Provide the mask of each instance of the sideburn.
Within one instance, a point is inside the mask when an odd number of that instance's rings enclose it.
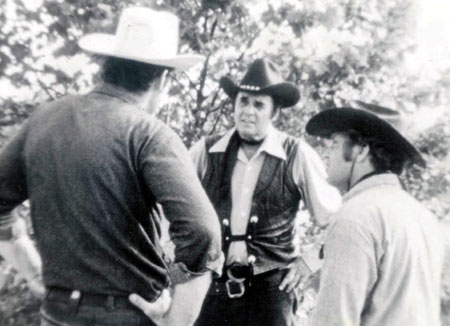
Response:
[[[344,146],[343,151],[343,158],[345,162],[351,162],[352,160],[352,155],[353,145],[350,139],[346,139],[344,144],[342,145]]]

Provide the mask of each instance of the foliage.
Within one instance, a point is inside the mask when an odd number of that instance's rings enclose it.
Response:
[[[449,181],[450,116],[445,111],[449,101],[450,70],[445,66],[436,75],[419,68],[421,62],[415,55],[415,44],[413,39],[415,7],[413,0],[286,0],[282,1],[194,0],[124,0],[65,0],[0,0],[0,106],[0,144],[7,139],[40,102],[52,100],[66,94],[87,92],[94,82],[100,59],[81,52],[76,41],[84,34],[90,32],[113,33],[120,9],[132,5],[143,5],[172,11],[180,17],[181,52],[197,52],[206,56],[205,64],[189,72],[171,74],[171,100],[160,112],[159,117],[177,131],[188,146],[203,136],[229,128],[233,124],[231,102],[218,87],[218,80],[226,74],[238,81],[249,63],[257,57],[268,57],[278,64],[287,78],[299,86],[303,97],[295,108],[283,110],[277,125],[292,134],[301,136],[306,119],[319,110],[336,106],[352,105],[356,99],[393,107],[410,116],[420,115],[417,121],[422,127],[416,144],[425,154],[428,164],[426,171],[412,170],[404,178],[406,185],[414,195],[425,203],[442,219],[450,215]],[[321,232],[307,220],[303,225],[304,243],[309,243]],[[320,139],[307,138],[313,145],[321,145]],[[426,124],[431,115],[437,117],[430,123]]]

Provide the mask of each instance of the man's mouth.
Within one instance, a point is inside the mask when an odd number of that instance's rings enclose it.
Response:
[[[255,122],[254,121],[242,120],[240,121],[244,124],[254,124]]]

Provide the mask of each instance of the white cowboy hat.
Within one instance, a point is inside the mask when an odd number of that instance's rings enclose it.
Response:
[[[164,66],[174,68],[178,70],[185,70],[203,61],[204,57],[200,55],[193,54],[177,55],[178,43],[179,19],[174,15],[168,12],[158,11],[142,7],[131,7],[123,10],[115,35],[96,33],[86,35],[80,39],[78,43],[81,48],[89,52],[102,55],[118,57],[156,65]]]

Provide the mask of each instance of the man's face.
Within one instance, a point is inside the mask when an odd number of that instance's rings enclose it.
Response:
[[[342,191],[347,191],[348,183],[350,177],[352,162],[351,158],[348,153],[350,144],[346,135],[341,133],[334,133],[328,141],[327,148],[325,152],[324,158],[327,169],[328,177],[328,181],[330,184],[335,186]]]
[[[268,95],[262,95],[243,92],[239,92],[235,100],[234,115],[235,124],[240,136],[247,140],[259,140],[265,138],[268,132],[268,128],[271,124],[274,108],[274,103],[272,97]]]

